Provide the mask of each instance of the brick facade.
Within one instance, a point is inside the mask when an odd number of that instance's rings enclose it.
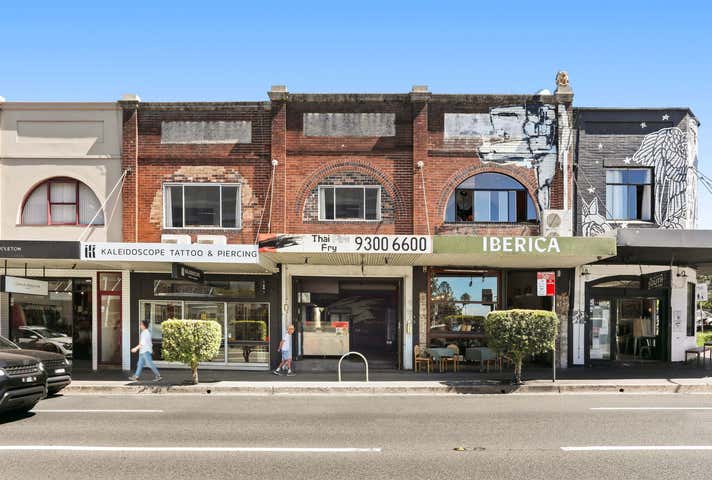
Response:
[[[544,197],[548,208],[563,208],[564,176],[559,160],[544,173],[544,163],[556,157],[559,137],[557,117],[536,118],[535,130],[546,127],[548,136],[529,141],[531,117],[538,112],[553,112],[561,101],[554,96],[540,97],[516,95],[432,95],[423,88],[407,94],[292,94],[280,89],[270,91],[270,102],[234,103],[156,103],[124,102],[123,165],[131,170],[124,185],[124,239],[128,241],[159,242],[162,233],[185,233],[192,234],[225,234],[231,243],[254,243],[258,233],[325,233],[541,235],[540,222],[507,224],[489,223],[446,223],[445,212],[449,198],[460,183],[479,173],[500,173],[511,177],[524,186],[535,205],[540,219]],[[163,185],[168,182],[240,183],[243,227],[238,230],[170,229],[163,227]],[[378,185],[382,188],[380,221],[318,221],[318,187],[325,184]],[[218,143],[191,139],[182,143],[161,143],[161,129],[164,122],[180,122],[181,129],[195,121],[203,125],[197,135],[221,130],[205,128],[205,122],[252,122],[251,142]],[[468,138],[454,138],[446,132],[446,114],[471,114],[475,122],[492,121],[491,130]],[[502,118],[516,131],[512,140],[506,130],[499,129],[497,111],[503,110]],[[483,159],[483,154],[501,156],[499,150],[513,150],[512,159]],[[312,131],[324,136],[305,135],[304,124],[307,117],[316,124]],[[360,122],[353,136],[334,136],[349,131],[349,122]],[[537,151],[543,139],[551,143],[543,155]],[[519,128],[510,118],[522,112],[522,124]],[[368,137],[378,127],[384,136]],[[373,117],[380,123],[372,125],[363,124]],[[563,110],[570,113],[570,99]]]

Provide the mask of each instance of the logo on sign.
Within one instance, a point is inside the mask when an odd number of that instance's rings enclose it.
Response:
[[[84,257],[88,259],[92,259],[96,258],[96,246],[91,244],[85,244],[84,249]]]

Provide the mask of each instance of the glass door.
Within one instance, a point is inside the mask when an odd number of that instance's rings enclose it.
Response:
[[[592,298],[589,305],[590,309],[589,352],[589,360],[611,360],[611,329],[613,321],[612,316],[614,313],[612,306],[613,301],[609,299]]]
[[[118,273],[98,273],[99,320],[98,337],[99,348],[98,363],[105,364],[121,365],[121,353],[122,319],[121,304],[122,274]]]

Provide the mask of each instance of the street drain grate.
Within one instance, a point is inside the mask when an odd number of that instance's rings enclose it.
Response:
[[[459,446],[461,447],[457,447],[453,448],[453,450],[458,452],[475,451],[484,451],[486,447],[467,447]]]

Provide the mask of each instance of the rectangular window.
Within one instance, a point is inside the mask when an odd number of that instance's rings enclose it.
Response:
[[[499,278],[496,273],[482,272],[473,272],[472,275],[432,275],[430,282],[431,301],[430,306],[430,339],[439,338],[444,339],[465,336],[481,339],[485,346],[484,319],[489,312],[496,309],[499,300],[498,291]]]
[[[606,169],[606,192],[607,220],[633,220],[650,221],[652,217],[652,169]]]
[[[376,186],[324,186],[319,188],[319,220],[363,220],[367,221],[380,219],[380,187]]]
[[[162,323],[167,320],[185,320],[194,319],[215,321],[220,325],[222,333],[221,345],[217,355],[209,362],[226,365],[240,363],[248,363],[267,367],[269,363],[269,304],[256,302],[222,302],[212,301],[150,300],[139,302],[140,320],[148,320],[154,346],[154,358],[162,361],[162,344],[163,340]]]
[[[165,228],[220,228],[227,229],[240,228],[241,224],[240,193],[240,186],[236,184],[209,184],[164,184],[164,222]]]

